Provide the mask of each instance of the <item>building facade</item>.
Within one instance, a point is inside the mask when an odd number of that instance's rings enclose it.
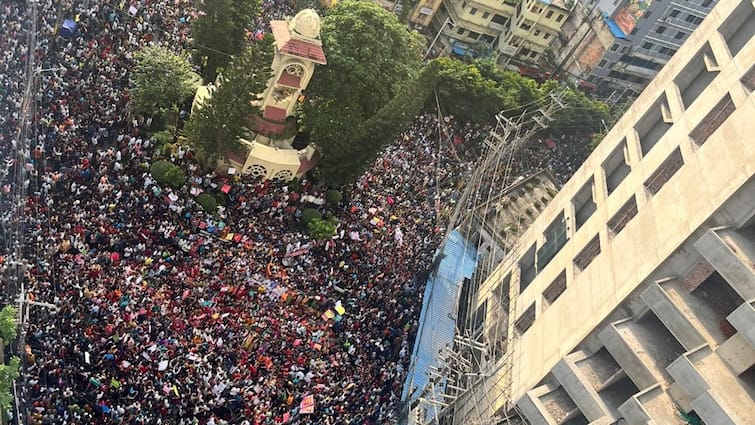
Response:
[[[542,60],[546,49],[557,39],[561,28],[567,20],[570,11],[562,0],[443,0],[439,2],[428,1],[417,3],[410,17],[420,16],[422,21],[409,20],[416,25],[427,27],[429,33],[442,35],[439,44],[442,48],[457,55],[489,56],[497,60],[500,65],[517,64],[535,64]]]
[[[663,1],[641,0],[623,0],[619,2],[589,0],[580,4],[580,13],[573,16],[581,30],[574,32],[574,39],[579,45],[569,49],[560,50],[560,60],[571,74],[586,79],[592,83],[614,89],[618,88],[636,96],[679,49],[684,42],[716,5],[716,0],[685,0]]]
[[[755,424],[755,213],[755,95],[755,10],[751,1],[722,0],[656,76],[596,149],[523,234],[512,251],[472,295],[483,336],[473,346],[473,368],[458,373],[471,376],[464,388],[454,388],[437,422],[443,424],[529,423],[535,425],[574,424]],[[554,229],[565,224],[566,237],[553,244]]]

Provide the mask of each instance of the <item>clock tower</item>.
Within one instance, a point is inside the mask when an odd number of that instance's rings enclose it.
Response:
[[[316,64],[325,65],[326,61],[320,37],[320,18],[314,10],[306,9],[299,12],[296,17],[270,22],[275,42],[275,53],[272,65],[273,75],[262,97],[260,108],[263,114],[257,121],[255,142],[278,148],[291,149],[291,143],[295,134],[282,138],[279,134],[291,134],[286,130],[296,123],[291,120],[295,113],[295,108],[302,91],[311,79]]]

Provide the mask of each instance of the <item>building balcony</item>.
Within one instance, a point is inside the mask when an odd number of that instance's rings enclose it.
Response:
[[[691,32],[695,30],[699,24],[695,24],[681,19],[669,17],[659,19],[659,23],[665,23],[673,27],[690,31]]]
[[[648,41],[658,43],[677,49],[683,44],[686,38],[678,39],[667,34],[649,33],[642,39]]]
[[[560,22],[556,22],[552,19],[546,19],[545,15],[548,9],[544,4],[541,4],[542,10],[538,13],[533,12],[529,9],[523,7],[518,15],[523,16],[524,19],[530,20],[536,23],[536,25],[541,26],[547,28],[551,31],[560,32],[562,26],[567,19],[564,19]]]

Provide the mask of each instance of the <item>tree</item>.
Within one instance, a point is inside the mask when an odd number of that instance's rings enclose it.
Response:
[[[467,122],[490,123],[498,112],[505,108],[515,106],[511,99],[506,97],[506,92],[495,80],[485,77],[475,63],[466,63],[446,57],[436,59],[438,65],[436,77],[436,90],[444,113],[449,113],[459,120]],[[435,105],[435,100],[432,95],[428,101]]]
[[[197,201],[202,207],[205,212],[212,213],[216,212],[217,206],[217,200],[211,195],[207,193],[203,193],[198,196]]]
[[[20,361],[19,357],[12,356],[8,365],[0,364],[0,407],[4,416],[6,411],[12,407],[13,399],[14,399],[12,389],[13,381],[19,378],[19,373]]]
[[[130,107],[133,113],[142,115],[163,114],[171,108],[181,103],[194,94],[201,80],[198,74],[193,72],[186,56],[175,54],[165,48],[158,46],[148,46],[137,52],[135,57],[136,64],[130,78],[132,87]]]
[[[238,139],[244,135],[249,121],[256,114],[260,113],[259,107],[252,104],[263,93],[272,74],[273,39],[270,34],[263,39],[249,46],[229,64],[228,70],[219,77],[217,86],[212,89],[211,97],[193,111],[183,131],[189,144],[202,155],[206,165],[225,157],[232,152],[238,152],[242,149]]]
[[[0,336],[2,339],[2,344],[5,345],[16,339],[17,333],[17,309],[11,305],[6,305],[0,312]]]
[[[338,4],[323,18],[321,36],[328,65],[318,68],[306,91],[307,99],[302,106],[301,117],[304,128],[318,145],[323,154],[322,168],[326,177],[334,170],[328,166],[336,166],[364,148],[365,122],[371,118],[393,98],[404,91],[417,77],[421,67],[421,53],[422,39],[417,32],[411,32],[392,14],[373,2],[347,0]],[[390,141],[391,135],[385,134],[381,137]]]
[[[548,129],[548,133],[555,136],[565,135],[585,139],[592,134],[604,131],[604,126],[608,125],[611,120],[610,109],[604,102],[590,99],[581,91],[573,87],[565,87],[554,81],[549,81],[540,86],[544,97],[557,88],[565,91],[561,101],[566,106],[558,111]],[[588,139],[586,143],[591,143]]]
[[[180,188],[185,183],[186,177],[184,171],[179,167],[165,160],[159,160],[152,164],[149,171],[159,184],[166,185],[176,188]]]
[[[309,231],[311,237],[316,240],[321,240],[329,238],[336,234],[336,225],[326,220],[318,218],[314,218],[307,223],[307,227]]]
[[[197,5],[200,13],[192,28],[196,48],[194,55],[196,62],[202,64],[202,75],[206,82],[214,81],[220,71],[228,65],[232,57],[240,53],[243,49],[247,30],[252,27],[258,14],[260,4],[259,0],[203,0]]]

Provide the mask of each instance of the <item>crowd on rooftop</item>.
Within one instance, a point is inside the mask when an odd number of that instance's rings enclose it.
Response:
[[[179,146],[166,152],[147,133],[149,122],[128,117],[128,85],[132,53],[146,43],[158,43],[178,49],[190,46],[190,21],[195,17],[190,2],[177,0],[86,1],[40,0],[36,58],[40,71],[27,161],[17,163],[18,135],[29,23],[25,1],[8,1],[0,5],[0,150],[5,171],[2,203],[13,203],[14,175],[25,168],[28,188],[21,218],[4,207],[3,229],[22,219],[26,241],[21,260],[6,250],[3,260],[26,261],[27,300],[35,302],[25,336],[22,410],[29,424],[384,424],[396,422],[403,380],[410,361],[421,302],[422,288],[434,253],[444,235],[444,220],[471,166],[476,144],[489,129],[462,125],[428,114],[420,115],[344,193],[338,206],[324,202],[326,187],[308,179],[296,185],[207,172],[194,163],[191,151]],[[300,221],[304,208],[327,209],[339,219],[336,237],[322,241],[311,240]],[[185,186],[173,189],[159,185],[149,173],[149,164],[166,155],[189,173]],[[288,3],[267,0],[258,23],[262,32],[268,20],[291,12]],[[223,194],[224,202],[216,215],[204,212],[195,199],[201,192]],[[64,16],[77,19],[78,33],[68,40],[55,35]],[[461,144],[438,143],[439,133],[460,135]]]

